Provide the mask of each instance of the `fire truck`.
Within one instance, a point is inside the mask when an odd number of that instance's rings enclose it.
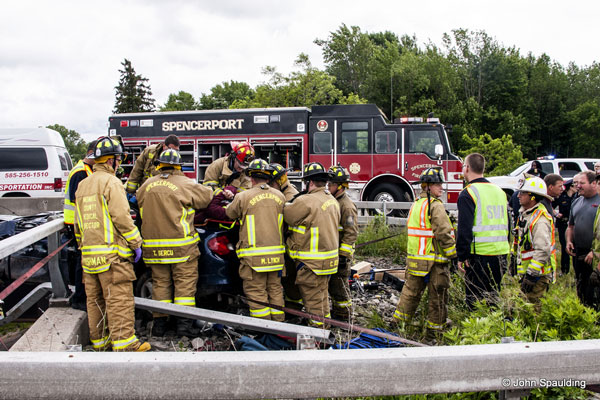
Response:
[[[136,158],[146,146],[162,142],[169,134],[176,134],[181,141],[180,152],[184,163],[182,169],[190,177],[202,183],[206,169],[212,162],[231,151],[230,141],[248,141],[254,146],[257,157],[281,164],[289,169],[290,181],[299,183],[303,164],[318,161],[326,167],[339,164],[349,170],[352,181],[349,194],[353,200],[398,202],[414,200],[420,188],[415,182],[423,170],[429,167],[442,167],[445,173],[447,202],[455,203],[462,186],[461,174],[462,161],[452,152],[445,127],[435,118],[428,118],[425,122],[420,118],[402,118],[390,123],[379,108],[372,104],[354,105],[324,105],[307,107],[212,110],[116,114],[109,117],[109,135],[121,135],[128,155],[123,165],[126,177],[132,168]]]

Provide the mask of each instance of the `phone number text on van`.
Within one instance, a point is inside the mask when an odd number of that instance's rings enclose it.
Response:
[[[39,172],[10,172],[5,174],[6,179],[7,178],[19,178],[38,177],[46,177],[50,174],[49,173],[48,171],[41,171]]]

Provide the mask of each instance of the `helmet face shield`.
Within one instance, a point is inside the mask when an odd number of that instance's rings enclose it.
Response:
[[[248,167],[249,163],[255,158],[255,151],[253,147],[250,143],[246,142],[238,142],[232,144],[232,156],[244,167]]]

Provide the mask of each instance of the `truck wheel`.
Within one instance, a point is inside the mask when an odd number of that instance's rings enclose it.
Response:
[[[376,186],[370,194],[368,198],[369,201],[384,202],[401,202],[406,201],[406,196],[404,191],[399,187],[391,183],[383,183]],[[391,216],[406,216],[408,212],[407,210],[386,210],[386,215]],[[383,209],[375,209],[376,214],[383,214]]]
[[[140,276],[136,282],[135,289],[135,295],[142,298],[151,299],[152,297],[152,275],[151,270],[147,270]]]

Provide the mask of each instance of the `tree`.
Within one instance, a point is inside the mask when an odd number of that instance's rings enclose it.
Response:
[[[116,113],[141,112],[155,111],[155,101],[152,97],[152,92],[147,78],[143,78],[141,75],[136,73],[129,60],[125,59],[122,63],[123,69],[119,71],[121,75],[118,86],[115,87],[116,91],[116,97],[115,106],[113,112]]]
[[[263,74],[269,77],[269,81],[257,86],[254,97],[235,101],[231,108],[283,107],[305,106],[333,104],[350,104],[363,103],[366,101],[352,93],[346,96],[335,85],[335,78],[327,73],[314,68],[306,54],[301,53],[295,61],[295,65],[300,71],[293,71],[287,76],[280,73],[273,67],[268,66],[263,69]]]
[[[202,94],[199,103],[199,109],[222,109],[229,108],[238,100],[253,99],[255,95],[254,89],[253,91],[247,83],[230,80],[230,82],[224,82],[213,87],[210,94]]]
[[[75,163],[82,159],[85,155],[87,150],[87,146],[86,142],[82,139],[79,133],[74,130],[70,130],[64,126],[57,124],[56,124],[45,127],[54,130],[60,133],[65,143],[67,149],[74,163]]]
[[[369,76],[369,63],[373,55],[374,45],[368,34],[362,33],[359,27],[355,26],[349,28],[343,23],[336,32],[331,32],[327,40],[316,39],[314,43],[322,47],[324,61],[327,66],[326,70],[330,74],[336,77],[338,86],[346,95],[352,92],[361,96],[365,96],[365,89],[364,85]]]
[[[520,146],[514,144],[511,135],[504,135],[500,138],[492,139],[488,132],[478,137],[474,138],[464,135],[463,140],[468,146],[467,150],[460,151],[460,156],[465,157],[471,153],[476,152],[482,154],[486,160],[486,176],[492,176],[505,175],[507,174],[526,161],[523,157]]]
[[[580,157],[593,157],[600,153],[600,105],[594,101],[587,101],[579,106],[568,114],[571,125],[572,136],[574,137],[574,152],[573,156]]]
[[[199,104],[195,101],[193,97],[190,93],[184,91],[180,91],[176,94],[170,94],[167,101],[164,105],[159,108],[160,111],[179,111],[194,110],[199,109]]]

